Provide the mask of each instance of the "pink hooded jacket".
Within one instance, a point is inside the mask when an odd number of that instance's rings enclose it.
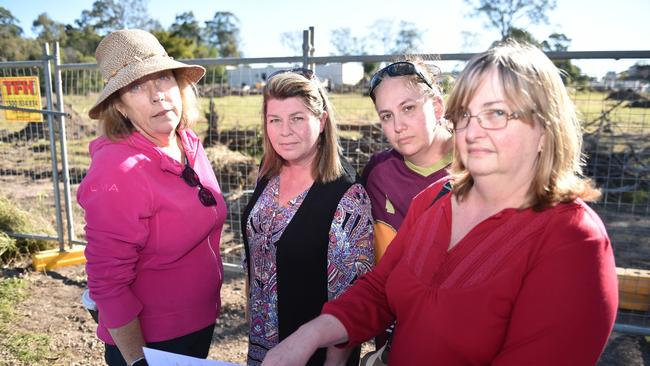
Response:
[[[119,328],[138,316],[145,342],[157,342],[183,336],[215,323],[220,307],[220,290],[223,279],[223,268],[219,248],[221,231],[226,215],[226,205],[210,163],[197,136],[190,129],[179,132],[186,156],[204,186],[212,191],[217,201],[217,206],[203,207],[198,198],[198,188],[187,185],[180,175],[185,166],[167,155],[157,146],[136,131],[124,141],[113,142],[102,136],[90,143],[92,163],[78,190],[77,199],[85,211],[87,246],[85,250],[88,285],[92,299],[97,303],[99,314],[98,338],[109,344],[115,344],[106,328]]]

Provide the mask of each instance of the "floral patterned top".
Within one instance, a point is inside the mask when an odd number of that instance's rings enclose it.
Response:
[[[267,351],[279,343],[277,302],[276,253],[276,244],[308,193],[309,188],[290,201],[286,207],[278,203],[280,179],[276,176],[270,180],[251,211],[246,227],[246,232],[249,239],[251,265],[250,270],[251,280],[249,284],[250,297],[249,308],[250,319],[248,365],[260,365]],[[370,200],[364,188],[359,184],[354,184],[345,193],[338,204],[329,233],[328,264],[328,296],[330,300],[337,297],[359,276],[371,270],[374,258],[372,221]]]

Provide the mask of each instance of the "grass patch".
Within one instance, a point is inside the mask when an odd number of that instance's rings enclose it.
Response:
[[[65,104],[69,104],[73,106],[73,108],[78,114],[87,118],[87,114],[94,103],[97,100],[98,94],[80,95],[64,95]],[[70,112],[69,110],[65,112]]]
[[[25,279],[15,278],[7,278],[3,279],[0,279],[0,327],[4,327],[13,320],[15,316],[14,311],[15,305],[26,298],[26,294],[25,289],[27,285]]]
[[[0,261],[4,263],[21,255],[28,255],[52,247],[53,243],[43,240],[23,238],[18,238],[14,239],[7,236],[6,232],[15,233],[32,233],[40,230],[35,220],[26,212],[17,207],[15,204],[5,197],[0,197],[0,232],[6,235],[0,236]]]
[[[5,253],[8,253],[7,256],[9,256],[9,253],[16,253],[18,250],[18,248],[16,244],[16,240],[5,233],[0,231],[0,258],[4,257]]]
[[[49,364],[49,360],[53,357],[49,356],[50,337],[47,335],[42,333],[22,332],[18,332],[9,336],[4,345],[11,356],[26,365],[43,364]],[[10,363],[6,363],[6,365],[14,364],[12,360]]]
[[[48,335],[41,333],[35,333],[20,330],[16,331],[19,327],[20,320],[16,319],[15,308],[17,304],[27,298],[27,283],[24,279],[16,278],[7,278],[5,279],[0,279],[0,348],[2,348],[2,361],[0,361],[0,365],[12,365],[21,364],[25,365],[46,364],[50,354],[50,339]]]
[[[378,121],[378,117],[371,99],[369,97],[358,94],[347,93],[345,94],[330,94],[329,97],[334,107],[335,113],[338,123],[343,124],[364,124],[373,123]]]

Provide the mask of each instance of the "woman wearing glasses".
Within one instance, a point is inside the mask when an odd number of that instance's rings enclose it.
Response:
[[[451,192],[440,196],[445,181],[432,185],[415,198],[400,230],[377,267],[358,281],[341,297],[325,305],[321,316],[301,328],[268,355],[265,365],[300,365],[306,353],[318,346],[353,345],[368,339],[396,320],[389,364],[404,365],[595,365],[614,323],[617,306],[617,284],[611,244],[601,220],[584,202],[598,198],[599,193],[581,173],[581,140],[580,125],[557,69],[541,51],[533,47],[509,43],[495,47],[472,58],[458,79],[448,101],[448,115],[456,131],[454,159],[451,171]]]
[[[190,128],[198,116],[194,86],[205,72],[201,66],[184,64],[171,59],[153,34],[140,30],[120,30],[106,36],[97,47],[96,56],[105,83],[104,90],[89,112],[89,117],[99,120],[103,135],[89,144],[92,163],[78,190],[78,201],[85,211],[86,251],[89,294],[97,304],[99,312],[98,337],[106,344],[105,359],[108,365],[145,365],[142,347],[146,346],[196,357],[207,357],[220,304],[220,288],[224,276],[219,247],[221,229],[225,219],[226,207],[213,171],[199,140]]]
[[[331,104],[319,81],[309,69],[296,69],[280,72],[270,76],[264,88],[263,105],[264,157],[260,169],[258,183],[242,217],[242,228],[246,253],[245,266],[248,276],[248,294],[249,336],[248,365],[259,365],[268,351],[306,322],[319,315],[324,303],[339,296],[360,275],[370,270],[373,260],[373,234],[369,199],[363,187],[355,182],[355,172],[341,156]],[[359,365],[359,350],[330,349],[329,360],[336,359],[344,364]],[[326,357],[324,349],[312,349],[302,364],[323,365]]]

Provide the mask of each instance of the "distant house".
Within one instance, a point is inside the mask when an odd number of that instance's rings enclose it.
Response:
[[[344,85],[355,85],[362,80],[364,73],[363,66],[359,63],[345,63],[341,64],[334,64],[316,65],[315,73],[327,88],[332,89],[339,88]],[[255,68],[247,66],[241,66],[234,68],[227,68],[227,77],[230,87],[237,89],[247,86],[258,89],[262,87],[270,75],[279,70],[289,69],[292,67],[278,67],[270,66]]]
[[[646,93],[650,91],[650,83],[645,80],[622,80],[614,71],[610,71],[599,81],[590,81],[590,87],[600,90],[631,90],[637,92],[641,92]]]

